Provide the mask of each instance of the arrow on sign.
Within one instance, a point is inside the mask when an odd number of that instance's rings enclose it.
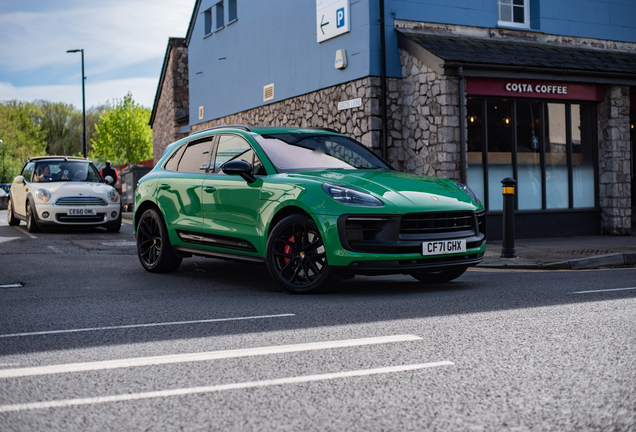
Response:
[[[324,15],[322,15],[321,23],[320,28],[321,26],[321,30],[323,35],[325,34],[324,31],[323,26],[324,28],[324,26],[329,24],[329,22],[324,23]]]

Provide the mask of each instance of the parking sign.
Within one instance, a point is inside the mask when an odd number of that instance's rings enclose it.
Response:
[[[316,0],[317,10],[317,42],[322,42],[350,31],[350,4],[349,0]]]

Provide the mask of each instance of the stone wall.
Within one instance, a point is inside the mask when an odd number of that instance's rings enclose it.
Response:
[[[599,134],[598,138],[599,152],[599,196],[602,220],[601,227],[602,232],[614,235],[620,235],[629,234],[631,230],[631,175],[630,162],[631,158],[629,113],[630,107],[630,86],[605,85],[604,98],[598,109]]]
[[[366,146],[381,154],[380,133],[382,126],[379,104],[379,93],[380,79],[376,77],[367,77],[307,94],[262,106],[235,114],[191,126],[191,133],[211,127],[232,124],[251,126],[319,127],[327,127],[335,129],[359,141]],[[361,97],[363,103],[362,107],[338,111],[337,102]]]
[[[388,114],[389,119],[388,156],[389,161],[398,171],[456,179],[460,179],[460,153],[459,86],[457,78],[438,75],[415,57],[400,49],[403,79],[388,79]]]
[[[188,52],[184,44],[184,40],[180,38],[171,38],[169,42],[171,46],[168,54],[168,61],[166,66],[155,116],[152,126],[153,132],[153,155],[154,163],[157,163],[167,145],[189,134],[180,134],[180,125],[177,119],[187,113],[189,109]]]

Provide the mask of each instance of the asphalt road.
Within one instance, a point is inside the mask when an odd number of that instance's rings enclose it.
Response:
[[[270,279],[264,267],[200,258],[187,259],[176,273],[155,276],[143,270],[135,254],[132,227],[126,223],[117,235],[99,229],[29,234],[24,229],[6,226],[6,212],[0,212],[0,431],[206,430],[233,431],[264,430],[317,431],[495,430],[636,431],[636,270],[552,271],[471,270],[453,283],[427,286],[407,276],[358,278],[341,282],[328,294],[305,296],[284,294]]]

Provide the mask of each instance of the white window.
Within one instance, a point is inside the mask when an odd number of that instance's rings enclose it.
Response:
[[[225,2],[221,1],[214,6],[215,10],[215,26],[214,30],[216,31],[221,29],[224,28],[225,24],[224,19],[224,3]]]
[[[204,36],[206,36],[212,33],[212,13],[211,9],[207,9],[209,10],[204,11],[203,16],[204,14]]]
[[[502,26],[525,28],[530,28],[530,21],[529,0],[498,0],[498,24]]]

